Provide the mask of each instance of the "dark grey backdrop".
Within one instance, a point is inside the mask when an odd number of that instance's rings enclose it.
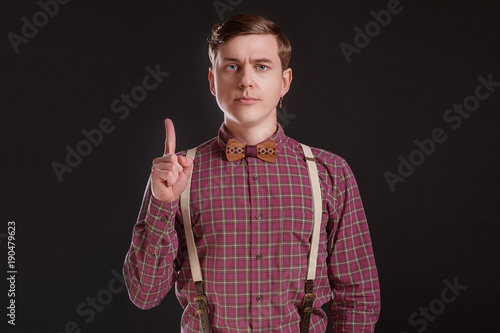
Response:
[[[39,13],[42,4],[33,1],[5,1],[0,4],[2,105],[1,131],[2,205],[0,222],[2,323],[11,332],[177,332],[181,310],[172,291],[161,305],[147,312],[134,307],[116,276],[126,254],[153,158],[162,154],[164,137],[163,119],[170,116],[176,125],[178,150],[189,148],[215,136],[223,117],[208,89],[206,38],[213,23],[238,12],[255,12],[276,21],[292,41],[294,80],[279,117],[287,134],[300,141],[335,152],[348,161],[357,177],[370,226],[382,289],[382,312],[376,332],[493,332],[496,328],[498,285],[499,230],[498,219],[500,87],[479,88],[482,100],[474,97],[481,77],[500,83],[499,2],[469,2],[363,1],[275,1],[219,0],[216,4],[229,6],[219,14],[211,1],[60,1],[59,8],[47,6],[53,17]],[[16,327],[7,324],[7,222],[16,222]],[[170,74],[145,96],[140,93],[147,66]],[[87,154],[57,179],[52,163],[66,164],[67,146]],[[111,103],[132,91],[141,101],[127,113],[119,100],[114,113]],[[93,133],[102,121],[109,132],[93,138],[96,143],[85,147],[83,130]],[[389,8],[394,12],[378,30],[371,13]],[[395,178],[401,160],[411,159],[417,167],[403,166],[392,190],[385,176],[390,172]],[[465,102],[472,111],[460,116],[447,110]],[[371,41],[356,39],[356,27],[364,31],[367,23]],[[415,140],[426,142],[427,156],[420,152]],[[441,129],[435,144],[428,143],[433,131]],[[349,63],[340,45],[351,49]],[[446,284],[460,284],[454,294]],[[28,29],[34,18],[39,27]]]

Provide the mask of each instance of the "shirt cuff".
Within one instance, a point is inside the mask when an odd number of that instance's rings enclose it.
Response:
[[[150,232],[149,239],[150,250],[149,253],[154,253],[156,256],[160,254],[164,248],[170,244],[172,240],[176,238],[175,222],[176,214],[179,204],[179,199],[176,200],[170,203],[163,202],[151,196],[148,208],[148,213],[146,219],[146,225]]]

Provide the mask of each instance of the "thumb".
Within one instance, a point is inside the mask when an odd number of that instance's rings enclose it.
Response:
[[[193,160],[191,158],[183,156],[178,156],[178,161],[181,166],[186,170],[186,169],[191,167],[193,163]]]

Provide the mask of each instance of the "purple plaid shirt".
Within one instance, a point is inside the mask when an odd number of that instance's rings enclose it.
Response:
[[[313,225],[313,207],[312,194],[302,148],[298,142],[286,136],[281,126],[270,138],[275,140],[277,145],[277,159],[273,164],[251,157],[229,163],[225,156],[225,144],[231,136],[222,124],[217,137],[200,145],[195,156],[191,193],[191,210],[194,236],[200,261],[209,310],[212,332],[299,332],[300,312],[303,299],[309,248]],[[330,315],[334,325],[334,332],[373,332],[379,313],[379,284],[368,227],[355,179],[347,163],[340,157],[324,150],[312,148],[318,168],[323,200],[322,221],[314,293],[316,297],[310,325],[310,333],[324,333],[329,319],[320,306],[331,300]],[[125,259],[124,273],[131,300],[140,308],[147,309],[158,305],[172,286],[176,283],[176,295],[184,310],[181,322],[182,332],[200,332],[200,321],[196,309],[194,283],[191,276],[179,202],[163,203],[153,197],[148,182],[138,220],[134,228],[131,247]]]

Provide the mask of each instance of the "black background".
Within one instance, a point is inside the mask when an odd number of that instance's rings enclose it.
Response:
[[[0,233],[2,290],[2,324],[10,332],[63,332],[72,320],[82,332],[178,332],[181,309],[172,290],[161,305],[149,311],[138,310],[130,301],[123,287],[92,317],[78,314],[76,308],[106,289],[111,280],[119,288],[112,271],[121,271],[153,158],[162,155],[164,138],[163,118],[171,117],[176,125],[177,150],[190,148],[215,136],[224,118],[208,88],[207,36],[213,23],[221,20],[212,1],[72,1],[59,7],[59,12],[15,53],[7,35],[12,32],[21,36],[22,16],[31,20],[40,7],[36,0],[24,1],[5,1],[0,4],[1,56],[1,203]],[[369,222],[382,288],[382,310],[376,332],[491,332],[497,330],[499,283],[498,170],[500,91],[499,87],[456,129],[442,119],[445,111],[474,93],[480,75],[500,82],[500,4],[496,2],[431,2],[401,1],[402,10],[348,63],[339,46],[341,42],[353,44],[356,26],[364,30],[365,24],[373,19],[369,11],[387,9],[387,1],[232,1],[234,10],[221,13],[224,19],[239,12],[254,12],[277,22],[292,42],[293,85],[284,102],[286,113],[279,116],[286,134],[304,143],[335,152],[347,160],[357,177]],[[442,128],[448,137],[403,183],[397,183],[393,192],[384,177],[386,170],[397,174],[399,154],[406,158],[417,148],[413,140],[429,138],[434,128]],[[59,182],[51,164],[55,161],[65,164],[66,146],[74,148],[85,138],[81,131],[96,129],[103,118],[110,118],[115,128]],[[147,66],[156,67],[171,74],[123,119],[111,111],[110,103],[143,82]],[[7,325],[7,221],[16,221],[16,326]],[[455,300],[439,309],[445,279],[468,287]],[[432,304],[440,314],[411,325],[410,315]]]

